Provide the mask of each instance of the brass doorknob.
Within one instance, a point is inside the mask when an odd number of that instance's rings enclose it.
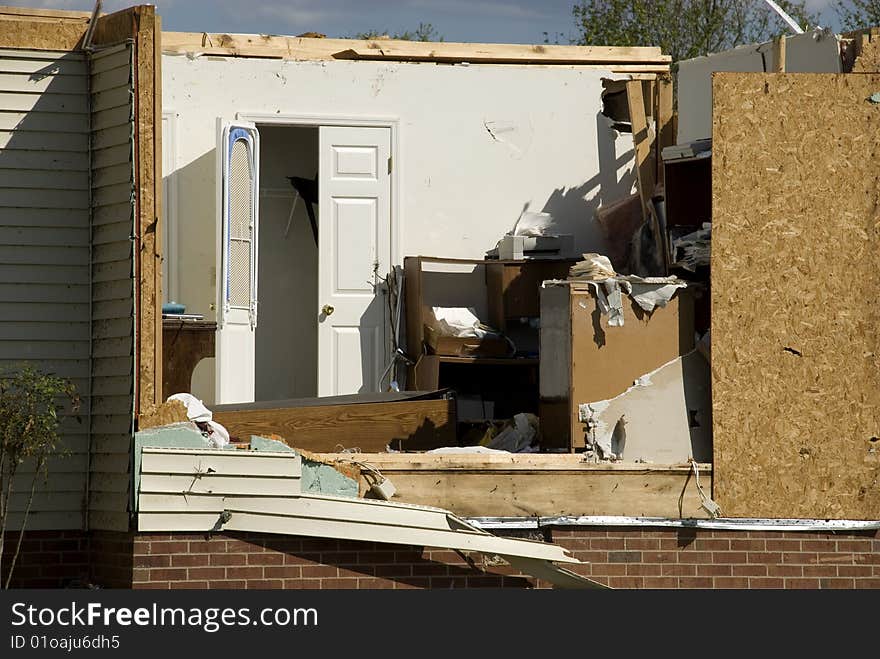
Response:
[[[326,304],[322,307],[322,312],[325,316],[329,316],[333,314],[335,310],[335,309],[332,305]]]

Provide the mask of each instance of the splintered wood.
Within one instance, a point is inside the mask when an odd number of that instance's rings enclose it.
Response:
[[[880,369],[877,302],[880,289],[880,168],[880,105],[868,101],[880,88],[880,75],[792,74],[715,74],[713,78],[713,160],[712,337],[714,443],[714,496],[726,517],[880,519]]]

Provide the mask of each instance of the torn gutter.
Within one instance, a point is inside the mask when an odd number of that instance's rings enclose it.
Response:
[[[468,518],[469,523],[482,529],[533,530],[552,527],[578,527],[587,526],[610,527],[647,527],[690,528],[711,530],[815,532],[840,531],[863,531],[880,529],[880,521],[795,519],[769,519],[757,518],[677,519],[646,517],[600,516],[582,516],[578,517],[561,516],[557,517],[490,517]]]

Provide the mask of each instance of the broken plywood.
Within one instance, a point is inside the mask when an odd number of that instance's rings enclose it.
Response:
[[[880,150],[880,105],[867,101],[880,87],[880,75],[796,74],[718,74],[714,76],[712,304],[714,455],[714,496],[728,517],[880,519],[880,382],[876,296],[880,283],[877,167]]]

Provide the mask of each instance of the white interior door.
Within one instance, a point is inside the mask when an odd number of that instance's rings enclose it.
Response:
[[[390,127],[343,127],[321,126],[319,155],[319,225],[318,394],[324,396],[376,391],[386,358],[385,323],[385,298],[379,287],[380,279],[388,274],[390,264],[391,220],[390,187]]]
[[[220,263],[218,287],[218,331],[216,353],[216,403],[253,402],[255,387],[255,332],[257,321],[257,272],[259,197],[259,135],[255,125],[247,122],[221,122],[218,145],[220,208],[220,234],[219,257]]]

